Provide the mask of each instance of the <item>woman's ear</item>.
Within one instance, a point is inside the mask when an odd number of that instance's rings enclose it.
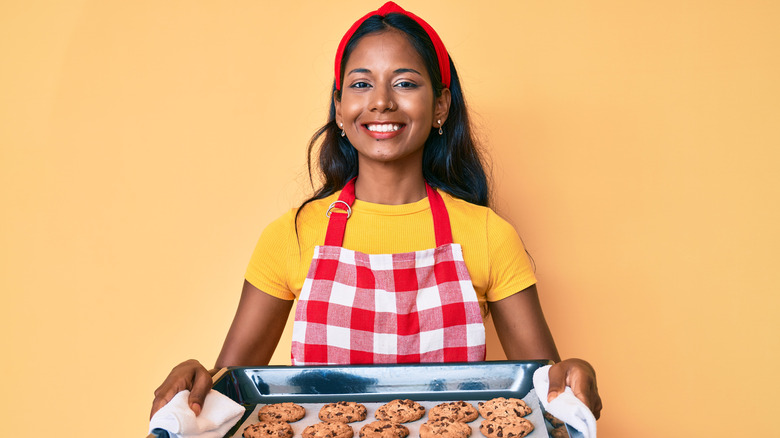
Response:
[[[449,88],[443,88],[440,96],[435,99],[433,127],[438,128],[445,122],[448,116],[451,102],[451,94]]]
[[[335,120],[337,124],[337,125],[341,126],[342,124],[341,109],[340,94],[340,90],[335,90],[333,94],[333,101],[335,109]]]

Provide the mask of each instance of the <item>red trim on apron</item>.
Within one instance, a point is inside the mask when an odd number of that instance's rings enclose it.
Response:
[[[425,183],[433,217],[437,248],[397,254],[367,254],[342,248],[342,243],[349,213],[331,210],[324,246],[315,247],[313,260],[302,289],[296,309],[291,356],[293,365],[483,361],[485,357],[485,334],[479,304],[464,261],[460,245],[453,243],[448,213],[441,196]],[[353,179],[344,187],[335,206],[352,205],[355,199]]]

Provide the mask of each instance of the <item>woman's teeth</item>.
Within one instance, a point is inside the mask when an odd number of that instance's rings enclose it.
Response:
[[[367,125],[367,130],[374,132],[389,132],[396,131],[400,129],[400,125],[396,124],[371,124]]]

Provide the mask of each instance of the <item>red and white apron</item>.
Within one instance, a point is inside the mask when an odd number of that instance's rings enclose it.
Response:
[[[485,333],[479,303],[463,258],[461,245],[453,243],[448,213],[440,195],[425,183],[433,217],[437,248],[414,252],[394,254],[367,254],[342,248],[342,243],[347,222],[355,196],[353,179],[343,189],[338,200],[328,210],[329,222],[324,245],[315,247],[314,256],[298,301],[294,322],[291,357],[294,365],[443,362],[480,361],[485,359]],[[340,205],[346,212],[330,211]]]

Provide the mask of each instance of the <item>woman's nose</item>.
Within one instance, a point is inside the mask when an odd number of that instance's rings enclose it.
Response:
[[[372,96],[371,109],[380,112],[391,111],[396,108],[392,98],[392,92],[385,87],[375,87],[373,91]]]

